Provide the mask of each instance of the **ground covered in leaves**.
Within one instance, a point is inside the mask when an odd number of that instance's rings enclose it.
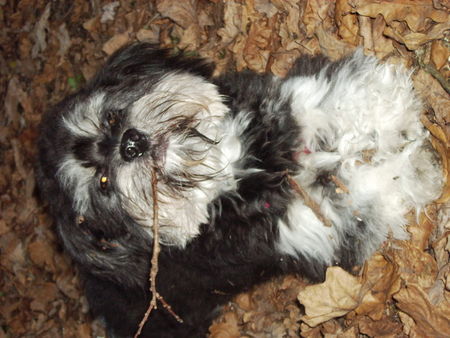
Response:
[[[323,53],[333,59],[339,58],[358,46],[385,62],[401,63],[412,69],[415,86],[424,103],[423,122],[433,136],[433,145],[442,157],[444,170],[448,173],[450,132],[449,67],[450,25],[448,0],[337,0],[243,0],[239,1],[211,0],[138,0],[134,1],[86,0],[0,0],[0,95],[2,99],[0,114],[0,337],[80,337],[105,336],[101,325],[91,319],[74,270],[56,241],[51,222],[35,195],[34,160],[36,153],[37,128],[43,112],[66,95],[76,90],[89,78],[110,53],[129,41],[146,40],[193,55],[200,55],[216,62],[216,71],[249,69],[283,76],[298,55]],[[238,297],[224,309],[223,314],[210,328],[211,337],[336,337],[379,336],[450,337],[450,236],[449,184],[441,197],[418,217],[411,213],[409,229],[411,241],[389,241],[355,276],[334,267],[329,269],[324,284],[310,285],[298,277],[290,276],[272,281]]]

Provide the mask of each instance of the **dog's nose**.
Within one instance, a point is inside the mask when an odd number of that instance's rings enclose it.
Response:
[[[128,162],[142,156],[149,148],[149,142],[146,136],[142,133],[135,129],[129,129],[123,134],[121,142],[120,152],[123,159]]]

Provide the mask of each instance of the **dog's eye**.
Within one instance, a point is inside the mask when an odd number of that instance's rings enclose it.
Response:
[[[110,126],[112,127],[116,125],[118,121],[117,120],[117,116],[116,112],[108,112],[107,117],[107,121],[109,125]]]
[[[106,190],[107,189],[109,180],[107,176],[103,175],[100,178],[100,186],[102,190]]]

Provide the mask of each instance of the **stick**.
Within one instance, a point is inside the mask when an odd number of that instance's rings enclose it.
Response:
[[[303,198],[305,205],[309,207],[313,212],[316,216],[325,226],[330,227],[332,226],[332,222],[329,219],[322,215],[320,208],[320,207],[308,194],[287,172],[286,176],[290,184],[295,191]]]
[[[349,192],[349,190],[345,184],[337,177],[333,175],[330,176],[332,182],[337,186],[336,192],[339,193],[344,193],[348,194]]]
[[[153,203],[153,251],[151,261],[151,268],[149,276],[150,287],[150,291],[152,295],[150,303],[145,313],[143,318],[139,324],[138,330],[133,338],[137,338],[141,334],[143,327],[147,321],[149,316],[153,309],[157,309],[157,302],[158,294],[156,290],[156,279],[158,271],[158,258],[160,250],[159,241],[159,227],[158,218],[157,179],[156,172],[152,167],[151,174],[152,195]]]
[[[159,216],[158,212],[157,179],[156,171],[152,167],[151,174],[152,195],[153,203],[153,249],[151,261],[151,269],[149,275],[150,288],[149,289],[152,295],[150,303],[145,313],[143,318],[139,324],[138,330],[133,338],[137,338],[141,334],[142,330],[150,315],[153,309],[157,310],[157,301],[159,300],[163,306],[179,323],[183,323],[183,320],[175,313],[171,307],[157,291],[156,284],[156,279],[158,272],[158,259],[160,251],[159,236],[159,224],[158,220]]]

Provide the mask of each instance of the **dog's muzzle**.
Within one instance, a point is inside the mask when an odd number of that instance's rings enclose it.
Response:
[[[121,142],[120,152],[123,159],[128,162],[132,161],[137,158],[142,156],[149,148],[150,144],[146,136],[142,133],[135,129],[129,129],[123,134]]]

